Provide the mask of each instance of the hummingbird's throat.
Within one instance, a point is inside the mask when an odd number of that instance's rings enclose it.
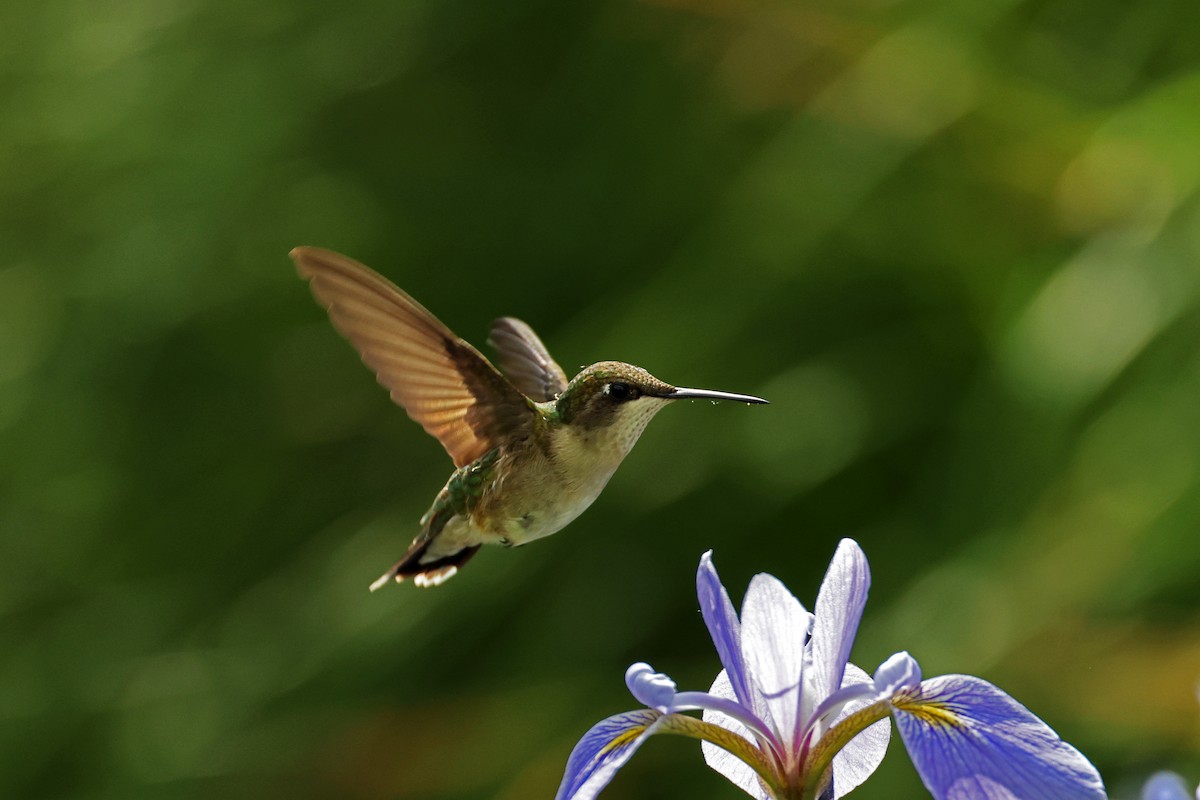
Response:
[[[592,420],[601,424],[577,424],[564,426],[561,436],[556,437],[556,454],[563,463],[587,469],[584,465],[593,464],[602,469],[608,465],[613,471],[634,446],[650,421],[669,401],[653,398],[644,398],[612,410],[612,415],[602,420]]]

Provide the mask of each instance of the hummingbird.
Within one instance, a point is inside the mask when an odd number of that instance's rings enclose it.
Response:
[[[497,353],[500,370],[405,292],[372,269],[344,255],[314,247],[297,247],[289,254],[320,305],[326,309],[335,328],[348,339],[394,401],[443,445],[457,467],[420,521],[420,530],[401,559],[370,586],[371,592],[393,580],[431,587],[451,578],[485,543],[516,547],[560,531],[593,503],[656,413],[671,401],[683,399],[727,400],[756,404],[768,402],[755,396],[672,386],[639,367],[618,361],[602,361],[584,368],[570,381],[529,325],[511,316],[494,321],[488,341]]]

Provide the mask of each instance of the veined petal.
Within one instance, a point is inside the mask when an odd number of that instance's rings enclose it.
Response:
[[[876,770],[884,758],[891,737],[891,726],[889,720],[885,718],[863,730],[835,755],[832,763],[834,799],[842,797],[861,784]],[[872,679],[865,671],[853,664],[846,664],[842,687],[872,683]],[[877,699],[872,695],[848,702],[838,719],[844,718],[869,705]]]
[[[712,550],[703,553],[697,574],[697,591],[701,613],[712,638],[722,665],[729,676],[732,689],[738,702],[750,709],[755,708],[747,677],[740,644],[740,624],[733,606],[712,562]]]
[[[708,742],[701,742],[702,751],[707,764],[747,794],[759,800],[770,800],[770,796],[765,789],[754,770],[742,760],[734,756],[728,751]],[[756,739],[746,726],[737,720],[723,713],[706,708],[703,713],[703,720],[719,726],[752,742]],[[737,701],[726,671],[721,671],[709,691],[713,696]]]
[[[612,716],[594,725],[576,745],[568,760],[564,776],[555,800],[593,800],[610,781],[617,771],[627,762],[646,739],[652,734],[664,716],[656,710],[642,709]]]
[[[1166,771],[1155,773],[1143,787],[1140,800],[1192,800],[1191,795],[1187,789],[1182,778],[1177,774]],[[1197,795],[1200,798],[1200,788]]]
[[[792,748],[796,732],[803,675],[805,645],[812,623],[812,616],[779,580],[768,574],[759,574],[752,579],[743,602],[741,618],[741,647],[751,692],[757,688],[754,711],[772,727],[784,748]]]
[[[1103,800],[1107,797],[1099,774],[1088,760],[1021,704],[990,683],[971,676],[951,675],[923,681],[918,688],[898,694],[893,700],[893,713],[900,735],[926,787],[937,800],[963,800],[979,798],[990,800]]]
[[[816,694],[809,702],[818,703],[842,685],[843,674],[856,634],[866,600],[870,582],[870,571],[865,556],[854,540],[843,539],[839,544],[819,591],[815,608],[815,622],[812,635],[813,675],[808,684]]]

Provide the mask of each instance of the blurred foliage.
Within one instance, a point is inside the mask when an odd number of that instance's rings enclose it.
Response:
[[[753,572],[774,572],[809,605],[839,536],[857,538],[876,577],[854,660],[870,670],[892,651],[910,649],[929,674],[966,671],[1005,687],[1095,760],[1118,798],[1158,767],[1200,776],[1200,82],[1200,5],[1182,0],[691,2],[299,2],[15,0],[0,8],[0,797],[550,798],[574,740],[596,719],[634,706],[621,681],[627,663],[645,659],[689,688],[705,688],[719,669],[693,597],[693,568],[710,547],[736,601]],[[401,586],[368,596],[365,586],[400,554],[451,466],[440,447],[391,405],[297,280],[285,253],[299,243],[337,248],[381,270],[481,347],[491,318],[512,313],[533,323],[566,369],[610,357],[635,362],[672,382],[766,395],[771,407],[689,404],[664,411],[595,506],[561,535],[516,551],[489,550],[437,591]],[[734,797],[689,741],[652,741],[606,793],[609,798]],[[882,770],[855,798],[922,797],[920,786],[896,742]]]

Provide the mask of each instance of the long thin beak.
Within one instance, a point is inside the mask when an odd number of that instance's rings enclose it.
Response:
[[[751,404],[768,404],[767,400],[754,396],[702,389],[682,388],[677,388],[663,396],[667,399],[709,399],[715,401],[722,400],[740,402]]]

